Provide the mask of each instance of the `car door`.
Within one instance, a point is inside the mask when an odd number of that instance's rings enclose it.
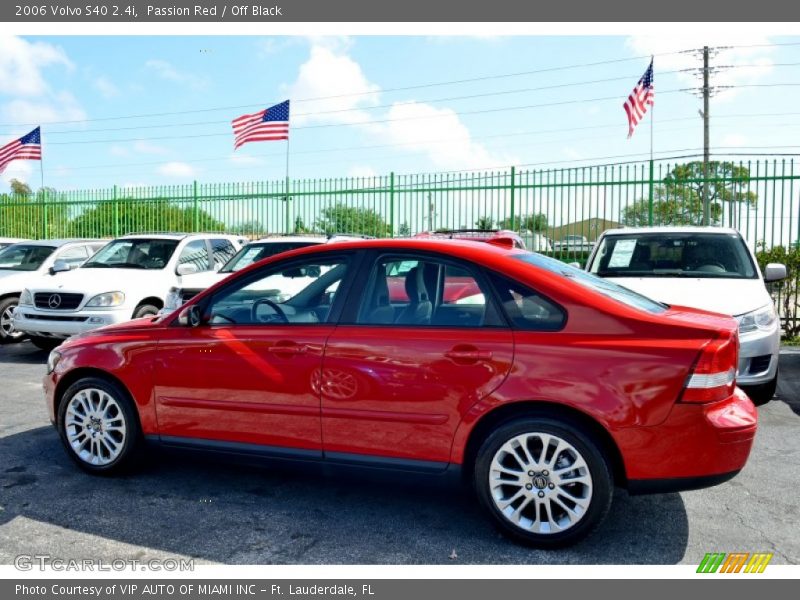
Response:
[[[364,270],[362,278],[353,285],[351,296],[338,326],[327,341],[320,384],[322,403],[322,428],[326,458],[356,462],[377,457],[422,468],[442,469],[448,461],[454,433],[464,412],[499,386],[510,370],[513,357],[513,341],[511,332],[497,310],[480,269],[438,255],[391,252],[374,256]]]
[[[155,378],[155,400],[160,433],[168,442],[197,444],[200,439],[261,446],[259,451],[304,456],[321,456],[320,405],[318,383],[324,345],[333,328],[333,309],[339,305],[343,280],[347,277],[353,256],[341,254],[334,256],[325,254],[273,264],[236,279],[199,303],[203,318],[197,326],[177,325],[168,329],[160,343]]]

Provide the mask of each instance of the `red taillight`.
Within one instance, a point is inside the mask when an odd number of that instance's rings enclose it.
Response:
[[[681,402],[694,403],[707,403],[725,399],[733,394],[736,384],[736,374],[738,362],[738,337],[735,333],[731,336],[712,340],[702,350],[693,369],[688,378],[681,398]]]

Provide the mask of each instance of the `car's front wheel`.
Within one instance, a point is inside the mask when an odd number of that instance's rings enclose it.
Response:
[[[529,417],[503,424],[484,441],[477,454],[474,473],[474,482],[479,499],[502,531],[520,541],[538,547],[557,547],[572,544],[583,538],[596,528],[608,512],[613,494],[613,482],[611,472],[598,444],[580,426],[548,417]]]
[[[18,298],[14,297],[10,297],[0,301],[0,344],[7,343],[11,343],[19,341],[24,337],[23,333],[16,330],[13,323],[13,313],[18,304]]]
[[[109,380],[93,377],[86,377],[75,382],[64,393],[59,404],[58,425],[60,437],[69,456],[84,470],[93,474],[112,474],[131,466],[138,458],[141,446],[141,431],[135,407],[127,392],[117,384]]]

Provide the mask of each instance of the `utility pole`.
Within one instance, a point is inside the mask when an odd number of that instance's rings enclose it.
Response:
[[[707,227],[710,223],[710,213],[709,190],[708,182],[709,174],[710,143],[709,138],[709,99],[710,95],[709,78],[709,46],[703,46],[703,109],[702,113],[704,124],[703,123],[704,139],[703,170],[704,183],[703,181],[703,225]]]

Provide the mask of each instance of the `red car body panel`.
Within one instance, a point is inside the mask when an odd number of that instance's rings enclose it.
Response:
[[[44,378],[51,418],[57,398],[80,369],[103,371],[118,379],[129,391],[138,408],[145,435],[217,440],[304,449],[324,455],[339,453],[456,464],[463,464],[470,435],[481,420],[499,408],[519,403],[544,402],[578,412],[604,429],[619,451],[627,480],[699,477],[741,470],[752,445],[758,418],[752,404],[740,390],[722,401],[706,404],[680,403],[681,392],[703,348],[718,336],[736,337],[737,325],[733,318],[675,306],[658,315],[638,310],[556,274],[516,259],[519,252],[479,243],[408,239],[336,243],[335,252],[369,249],[438,253],[488,268],[522,282],[563,307],[568,316],[562,331],[532,332],[505,328],[447,328],[343,325],[284,325],[191,328],[177,325],[178,314],[101,329],[68,341],[58,350],[63,355],[54,372]],[[280,260],[334,250],[329,246],[296,250],[252,265],[220,285]],[[215,286],[195,297],[187,306],[201,302],[220,286]]]

